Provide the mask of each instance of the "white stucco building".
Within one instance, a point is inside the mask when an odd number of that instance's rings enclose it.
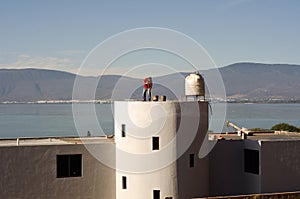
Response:
[[[140,199],[187,199],[199,197],[255,193],[264,193],[300,190],[300,134],[266,134],[256,133],[244,140],[235,134],[223,135],[209,155],[202,159],[198,159],[198,152],[208,130],[208,101],[163,101],[151,102],[129,101],[114,102],[114,131],[115,137],[54,138],[0,139],[0,198],[67,198]],[[97,159],[97,155],[104,155],[114,168],[110,167]],[[91,154],[90,149],[95,153]]]
[[[191,198],[195,196],[205,196],[209,194],[209,189],[208,185],[209,177],[208,173],[209,169],[208,158],[198,159],[197,156],[204,138],[208,129],[208,103],[203,101],[184,101],[180,102],[176,101],[170,102],[161,101],[155,102],[124,102],[115,102],[115,124],[116,162],[116,198],[121,199],[125,199],[129,198],[134,199],[147,198],[152,199],[166,198],[170,199],[187,198]]]

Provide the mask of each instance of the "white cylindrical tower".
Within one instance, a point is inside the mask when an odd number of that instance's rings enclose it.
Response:
[[[114,103],[114,121],[116,152],[116,199],[162,199],[170,198],[175,199],[190,198],[208,195],[208,159],[201,160],[196,158],[208,128],[208,106],[207,102],[197,101],[154,101],[150,102],[134,101],[118,101]]]
[[[119,101],[114,104],[115,113],[114,116],[116,151],[116,198],[119,199],[163,198],[171,197],[177,199],[177,177],[176,162],[169,163],[176,159],[176,143],[177,113],[178,103],[154,102],[141,102],[137,101],[133,102]]]

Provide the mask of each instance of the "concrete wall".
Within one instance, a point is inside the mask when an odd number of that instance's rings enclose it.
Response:
[[[209,159],[210,169],[209,173],[210,177],[210,196],[223,195],[232,195],[239,194],[243,193],[244,188],[243,183],[244,185],[243,157],[243,152],[242,150],[243,146],[243,142],[240,140],[219,140],[209,155]]]
[[[7,199],[13,198],[16,199],[55,198],[59,198],[63,199],[68,198],[87,198],[92,199],[96,198],[115,199],[115,171],[106,167],[100,163],[89,154],[83,145],[79,144],[77,145],[52,145],[48,146],[44,145],[36,146],[22,146],[0,147],[0,198]],[[57,178],[56,161],[56,154],[82,154],[82,177]],[[114,143],[106,143],[104,144],[95,144],[94,148],[102,149],[102,145],[112,144]],[[115,157],[113,153],[111,157]]]
[[[181,125],[184,125],[182,129],[183,129],[185,136],[182,137],[178,136],[177,139],[177,148],[181,149],[180,148],[185,145],[187,137],[191,137],[194,136],[192,131],[187,130],[198,122],[198,126],[196,135],[192,142],[188,148],[185,152],[177,161],[178,190],[179,196],[180,199],[189,199],[195,197],[209,196],[209,158],[207,157],[200,159],[198,157],[199,151],[204,139],[208,129],[208,104],[204,102],[198,102],[196,109],[194,104],[186,102],[182,102],[180,106],[181,108],[181,118],[185,117],[186,121],[182,122]],[[189,155],[194,153],[195,157],[195,166],[190,169],[189,160]]]
[[[284,192],[282,193],[261,194],[252,194],[246,195],[228,196],[222,196],[214,197],[196,198],[192,198],[195,199],[299,199],[300,197],[300,192]]]
[[[209,155],[210,173],[210,196],[227,195],[235,195],[242,194],[259,193],[260,191],[260,176],[258,175],[244,172],[244,148],[251,149],[259,150],[259,145],[257,141],[245,140],[220,140],[215,146]]]
[[[300,140],[272,140],[222,140],[218,142],[209,156],[210,160],[210,196],[225,195],[231,195],[261,193],[268,193],[281,192],[296,191],[300,191]],[[244,172],[244,149],[251,149],[259,151],[259,175],[250,173]]]
[[[243,171],[245,167],[244,164],[244,149],[256,150],[259,151],[259,174],[248,173],[246,172],[243,173],[244,179],[244,194],[250,194],[257,193],[261,193],[261,151],[261,146],[259,141],[257,140],[249,140],[245,139],[243,143],[244,143],[243,150],[242,148],[243,158],[243,165],[242,167]]]
[[[261,141],[261,192],[264,193],[273,192],[296,191],[300,191],[300,140],[277,141],[275,140],[273,141]]]

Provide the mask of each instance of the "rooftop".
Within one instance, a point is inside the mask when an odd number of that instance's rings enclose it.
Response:
[[[110,143],[114,143],[114,135],[108,136],[102,136],[80,137],[52,137],[22,138],[18,138],[0,139],[0,147],[9,146],[28,146],[51,145],[64,145],[85,144],[89,144]],[[254,132],[248,135],[246,139],[251,140],[271,141],[294,140],[300,140],[300,133],[293,132],[279,131],[273,132]],[[209,135],[209,139],[228,140],[242,140],[242,136],[240,136],[235,132],[231,132],[227,133],[216,134],[210,133]]]
[[[91,137],[53,137],[23,138],[4,139],[0,139],[0,147],[7,146],[29,146],[48,145],[60,145],[81,144],[89,144],[110,143],[114,143],[114,139],[113,136],[95,136]]]
[[[268,132],[253,132],[248,135],[247,135],[245,139],[252,140],[271,141],[293,140],[300,140],[300,133],[295,132],[277,131],[272,131]],[[231,132],[227,133],[223,133],[215,135],[216,134],[211,134],[209,135],[210,139],[229,140],[241,140],[243,139],[241,135],[237,135],[239,134],[236,132]]]

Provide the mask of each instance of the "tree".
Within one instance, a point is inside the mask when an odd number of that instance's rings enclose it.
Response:
[[[274,125],[271,129],[271,130],[282,131],[296,132],[300,132],[300,129],[292,125],[290,125],[286,123],[281,123]]]
[[[270,130],[269,129],[259,128],[252,128],[249,130],[256,132],[269,132]]]

